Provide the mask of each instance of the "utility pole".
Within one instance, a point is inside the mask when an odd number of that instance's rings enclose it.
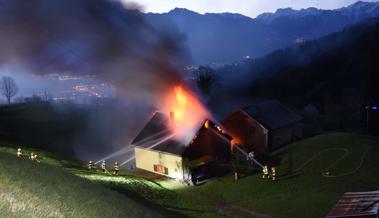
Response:
[[[371,106],[369,100],[366,107],[366,134],[369,134],[369,114],[370,108]]]

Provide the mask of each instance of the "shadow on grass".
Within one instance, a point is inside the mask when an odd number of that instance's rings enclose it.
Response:
[[[172,218],[181,217],[191,217],[189,216],[184,214],[176,210],[191,212],[199,212],[197,213],[212,212],[210,211],[205,211],[193,209],[184,208],[162,205],[164,204],[160,204],[148,199],[136,191],[133,190],[126,185],[122,185],[112,182],[95,182],[104,186],[105,187],[115,191],[135,201],[148,207],[161,213],[167,217],[174,217]],[[160,193],[161,196],[157,196],[152,192],[156,192],[156,191],[149,190],[147,189],[144,191],[148,191],[151,195],[152,193],[151,199],[153,199],[159,197],[159,199],[170,198],[175,197],[171,193],[165,197],[165,193]],[[172,211],[175,210],[177,211]]]

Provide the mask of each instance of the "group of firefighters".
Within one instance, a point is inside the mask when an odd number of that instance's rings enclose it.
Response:
[[[33,161],[40,162],[38,159],[38,156],[36,152],[31,152],[29,158],[29,159]],[[119,165],[117,161],[114,163],[113,170],[113,175],[118,175],[119,173]],[[106,168],[106,164],[105,160],[103,160],[100,166],[101,171],[104,173],[109,173],[107,169]],[[25,156],[21,148],[18,148],[17,151],[16,155],[18,158],[22,158]],[[87,165],[88,170],[90,170],[97,169],[92,161],[89,161]]]
[[[272,180],[276,180],[276,171],[275,167],[271,167],[271,173],[269,172],[268,167],[269,166],[264,166],[262,170],[263,173],[262,178],[265,179],[269,179],[271,178]]]
[[[270,173],[267,165],[264,166],[260,165],[262,168],[262,174],[263,172],[262,178],[265,179],[269,179],[271,178],[272,180],[276,180],[276,171],[275,167],[271,167],[271,171]],[[247,158],[248,162],[250,160],[254,160],[255,156],[254,152],[249,152],[251,153],[248,153]],[[251,163],[253,163],[252,161]]]
[[[36,152],[31,152],[29,158],[29,159],[33,161],[40,162],[38,159],[38,156]],[[24,157],[24,153],[23,153],[21,148],[19,148],[18,147],[17,152],[16,154],[18,158],[22,158]]]
[[[271,172],[269,172],[268,166],[264,166],[262,170],[263,173],[262,178],[265,179],[269,179],[276,180],[276,171],[275,167],[271,167]],[[119,165],[117,161],[116,161],[113,166],[113,175],[118,175],[119,173]],[[103,173],[109,173],[109,172],[106,168],[106,162],[104,159],[101,163],[100,168]],[[33,152],[31,152],[29,158],[30,160],[34,161],[39,162],[37,153]],[[89,161],[87,165],[87,169],[91,171],[92,170],[96,169],[96,168],[95,164],[91,161]],[[21,148],[18,148],[17,153],[18,154],[16,154],[18,158],[22,158],[25,156],[24,155]]]
[[[113,175],[118,175],[119,173],[119,165],[117,161],[116,161],[113,166]],[[100,168],[103,173],[109,173],[109,172],[106,168],[106,162],[104,159],[101,163]],[[96,168],[95,164],[91,161],[89,161],[87,165],[87,169],[91,171],[91,170],[96,169]]]
[[[262,172],[263,172],[262,178],[265,179],[269,179],[276,180],[276,171],[275,167],[271,167],[271,172],[269,172],[268,166],[263,166]],[[115,161],[113,167],[113,175],[118,175],[119,173],[119,165],[117,161]],[[106,168],[106,162],[104,159],[101,163],[100,168],[103,173],[108,173],[109,175],[109,171]],[[36,152],[31,152],[29,158],[29,159],[33,161],[40,162],[38,159],[38,156]],[[91,170],[96,169],[96,168],[95,164],[91,161],[89,161],[87,165],[87,169],[91,171]],[[18,148],[17,152],[16,154],[18,158],[22,158],[24,157],[24,153],[23,153],[21,148]]]

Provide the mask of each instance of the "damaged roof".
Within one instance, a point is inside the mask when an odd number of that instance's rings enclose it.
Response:
[[[182,156],[189,145],[178,140],[173,137],[169,137],[173,134],[170,128],[170,117],[160,112],[156,112],[150,120],[131,143],[137,147],[141,147],[146,149],[150,149],[173,154]],[[205,121],[210,125],[206,129],[213,133],[218,137],[222,137],[229,141],[233,138],[222,130],[213,122],[209,120]],[[195,135],[201,130],[204,124],[205,123],[199,124],[199,129],[193,134],[192,138],[195,138]]]
[[[160,112],[156,112],[150,120],[132,142],[136,146],[160,151],[174,154],[178,155],[182,155],[186,149],[186,145],[178,140],[172,138],[164,141],[162,140],[168,137],[172,134],[169,128],[169,117]],[[154,144],[160,142],[160,143],[153,147]]]
[[[326,217],[329,218],[334,218],[355,217],[366,217],[364,218],[373,217],[377,217],[378,213],[379,205],[379,191],[372,191],[368,192],[349,192],[345,193]]]
[[[279,101],[277,100],[270,101],[261,103],[241,108],[245,112],[260,123],[265,127],[269,129],[277,129],[296,123],[300,122],[304,119],[302,117],[288,108]]]

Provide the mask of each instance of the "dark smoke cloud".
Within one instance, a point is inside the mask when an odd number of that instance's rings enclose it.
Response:
[[[185,61],[186,54],[183,44],[183,38],[176,29],[166,27],[158,29],[145,20],[144,15],[137,10],[126,6],[117,1],[97,0],[0,0],[0,67],[6,67],[11,70],[39,75],[46,75],[52,73],[69,73],[77,75],[94,74],[100,79],[115,86],[119,95],[127,99],[127,109],[108,109],[94,114],[87,124],[88,129],[85,134],[77,134],[90,139],[90,143],[85,143],[86,139],[77,139],[78,143],[87,144],[75,149],[82,159],[88,158],[88,151],[101,150],[102,155],[106,154],[108,149],[115,151],[124,145],[117,140],[124,138],[130,140],[149,117],[148,111],[162,100],[167,89],[172,89],[180,79],[175,69],[177,65]],[[125,120],[129,123],[116,124],[116,121],[121,122]],[[115,128],[119,134],[119,138],[115,133]],[[111,130],[112,134],[106,133]]]
[[[75,74],[94,73],[101,79],[116,85],[120,93],[125,94],[129,97],[136,97],[136,91],[139,97],[151,97],[151,93],[155,93],[152,99],[156,99],[156,95],[180,80],[175,71],[175,66],[185,55],[182,44],[182,37],[173,29],[160,30],[150,25],[138,10],[127,8],[118,1],[92,0],[0,0],[0,64],[19,68],[24,71],[40,75],[58,72],[69,72]]]

